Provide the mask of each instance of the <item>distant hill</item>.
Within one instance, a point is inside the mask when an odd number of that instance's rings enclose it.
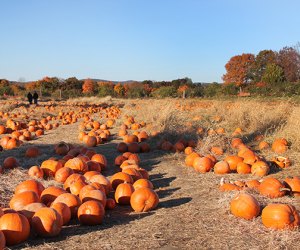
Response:
[[[97,82],[101,81],[106,82],[111,82],[115,84],[116,83],[126,84],[127,83],[133,82],[136,80],[132,80],[120,81],[115,81],[100,79],[96,79],[90,78],[91,80]],[[87,79],[79,79],[83,81]]]

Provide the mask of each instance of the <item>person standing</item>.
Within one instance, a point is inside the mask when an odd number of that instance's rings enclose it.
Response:
[[[35,91],[33,95],[34,104],[39,104],[37,103],[38,99],[38,95],[36,91]]]
[[[32,104],[33,97],[30,91],[27,95],[28,100],[29,104]]]

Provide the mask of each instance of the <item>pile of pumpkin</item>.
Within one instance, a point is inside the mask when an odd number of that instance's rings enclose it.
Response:
[[[252,150],[247,146],[246,146],[240,138],[233,138],[231,142],[232,149],[238,150],[237,155],[230,155],[225,157],[224,160],[218,161],[216,159],[213,155],[209,155],[203,156],[199,153],[195,152],[192,147],[187,147],[185,150],[186,157],[185,162],[186,165],[194,168],[198,172],[203,173],[210,172],[213,168],[214,174],[228,174],[234,172],[241,174],[248,174],[252,173],[253,175],[261,177],[267,175],[270,170],[269,164]],[[285,152],[287,149],[287,141],[284,139],[276,139],[272,146],[274,152]],[[289,167],[291,164],[289,158],[279,156],[272,159],[276,166],[282,168]]]
[[[106,157],[84,147],[74,147],[73,146],[62,142],[55,146],[55,152],[60,155],[65,155],[62,159],[51,158],[42,162],[41,166],[33,166],[28,170],[28,174],[33,178],[44,178],[46,179],[53,178],[64,187],[54,186],[44,187],[39,181],[32,179],[22,182],[16,187],[14,195],[9,203],[9,208],[0,209],[0,245],[13,245],[18,244],[26,240],[29,236],[30,232],[34,235],[45,237],[53,237],[59,234],[63,225],[67,225],[71,218],[77,218],[81,224],[88,225],[94,225],[101,224],[105,214],[105,209],[113,209],[117,203],[121,205],[131,205],[134,211],[139,212],[146,212],[154,208],[158,205],[159,199],[156,193],[153,189],[152,183],[148,180],[149,176],[146,170],[139,167],[140,160],[138,155],[127,153],[127,162],[123,161],[120,168],[122,171],[115,174],[109,179],[100,173],[107,167]],[[6,159],[3,165],[7,168],[12,168],[16,166],[17,160],[10,156],[10,162]],[[114,198],[108,198],[114,195]]]

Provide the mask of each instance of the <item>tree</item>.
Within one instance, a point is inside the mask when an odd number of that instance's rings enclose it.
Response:
[[[125,88],[124,87],[121,83],[118,83],[118,84],[114,86],[114,90],[118,97],[119,96],[124,96],[125,92]]]
[[[185,84],[186,85],[183,85],[179,86],[178,90],[177,90],[182,96],[182,98],[185,98],[186,96],[186,92],[189,88],[189,86]]]
[[[223,75],[223,79],[225,84],[231,83],[235,83],[236,85],[241,87],[243,85],[249,83],[251,79],[250,74],[252,66],[253,67],[255,60],[255,56],[252,54],[243,54],[241,55],[233,56],[227,63],[225,66],[226,70],[227,71],[225,75]]]
[[[291,82],[295,82],[300,79],[300,55],[296,49],[291,47],[285,47],[279,51],[277,57],[278,65],[283,69],[286,80]]]
[[[282,68],[274,63],[269,63],[271,64],[267,64],[266,69],[262,77],[262,81],[269,84],[280,83],[284,81],[284,72]]]
[[[91,79],[87,79],[85,80],[84,81],[84,82],[82,86],[82,93],[87,94],[91,94],[93,93],[95,88],[94,89],[94,84],[92,80]]]
[[[256,55],[254,64],[253,65],[253,66],[250,70],[250,75],[251,79],[255,82],[257,82],[261,81],[263,75],[266,69],[267,65],[268,64],[277,62],[276,61],[276,54],[274,51],[270,50],[262,50]]]

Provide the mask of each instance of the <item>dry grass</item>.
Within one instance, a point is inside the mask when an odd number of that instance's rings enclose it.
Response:
[[[197,173],[191,168],[184,167],[184,155],[165,152],[154,149],[148,154],[140,154],[142,161],[142,166],[149,171],[151,179],[160,198],[160,203],[157,209],[150,213],[133,213],[129,207],[119,207],[111,212],[107,212],[103,225],[94,227],[87,227],[79,226],[75,221],[69,226],[64,229],[59,237],[51,239],[31,239],[26,243],[16,247],[20,249],[127,249],[284,249],[297,249],[300,236],[299,231],[274,231],[264,228],[259,217],[252,221],[246,221],[235,218],[229,211],[229,202],[236,193],[222,193],[217,189],[221,177],[212,173],[204,174]],[[286,155],[290,157],[294,163],[292,167],[279,172],[273,171],[272,176],[282,179],[288,176],[300,175],[300,170],[296,167],[300,162],[300,155],[298,151],[300,147],[300,133],[298,129],[300,109],[297,105],[287,101],[279,102],[262,102],[255,100],[218,101],[214,100],[176,100],[172,99],[158,100],[124,100],[110,99],[105,102],[123,105],[122,115],[133,115],[137,122],[145,121],[148,125],[144,129],[148,131],[160,131],[159,137],[152,139],[153,145],[162,137],[167,137],[174,141],[181,137],[196,138],[199,142],[199,152],[208,153],[211,146],[220,146],[225,150],[225,154],[232,153],[229,145],[231,134],[237,127],[241,127],[243,131],[242,137],[255,148],[257,144],[253,139],[255,134],[263,134],[270,143],[275,137],[285,136],[292,145]],[[78,143],[77,136],[77,124],[63,126],[30,143],[41,146],[42,154],[36,159],[24,159],[23,155],[29,144],[25,144],[16,150],[1,152],[0,157],[0,163],[7,156],[12,155],[20,159],[22,168],[10,171],[0,176],[0,185],[1,205],[5,207],[17,183],[27,178],[26,172],[29,166],[39,163],[48,157],[54,156],[53,145],[62,140],[72,143]],[[105,154],[108,158],[109,168],[105,174],[110,177],[117,169],[113,164],[114,158],[118,155],[115,148],[120,139],[115,139],[106,144],[94,148],[97,152]],[[288,196],[273,200],[263,197],[252,191],[246,191],[254,195],[263,207],[270,202],[280,202],[293,204],[300,211],[300,201]],[[199,127],[215,129],[221,127],[225,128],[226,133],[222,135],[199,135],[195,132]],[[106,99],[90,98],[82,98],[69,101],[63,105],[73,105],[79,102],[95,104],[103,103]],[[251,175],[228,174],[225,179],[232,180],[252,179]],[[274,154],[269,150],[256,152],[267,159],[271,159]],[[215,115],[223,118],[218,122],[214,120]],[[112,130],[113,134],[117,133],[118,126]],[[55,183],[44,181],[45,186]],[[116,123],[121,124],[122,119]],[[61,109],[58,107],[55,112]]]

